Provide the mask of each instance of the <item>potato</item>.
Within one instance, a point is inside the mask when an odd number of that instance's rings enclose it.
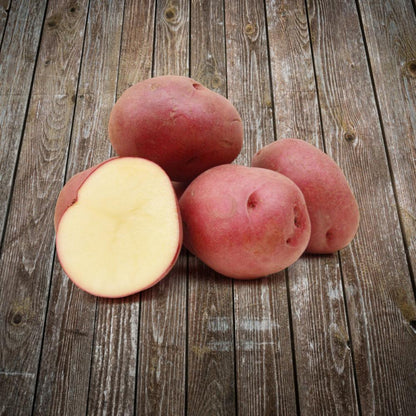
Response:
[[[296,139],[282,139],[264,147],[255,154],[251,166],[270,169],[286,176],[296,183],[301,190],[305,198],[311,222],[311,237],[306,251],[312,253],[332,253],[343,248],[349,244],[357,232],[360,217],[358,205],[343,173],[336,163],[326,154],[312,145],[302,140]]]
[[[303,195],[299,189],[291,180],[280,174],[264,169],[228,164],[209,169],[196,178],[185,190],[179,201],[183,221],[184,245],[210,267],[223,275],[239,279],[257,278],[277,272],[287,267],[298,259],[306,247],[310,236],[310,223]]]
[[[232,162],[238,155],[242,147],[243,139],[242,121],[237,111],[226,98],[206,88],[192,79],[179,76],[161,76],[142,81],[127,89],[120,97],[111,111],[109,123],[109,137],[115,151],[119,156],[139,156],[153,161],[162,167],[173,181],[189,182],[206,169],[218,165]]]
[[[177,260],[182,244],[182,226],[177,199],[171,181],[163,170],[153,162],[140,158],[125,157],[111,159],[76,175],[64,186],[58,198],[55,213],[56,244],[59,260],[68,277],[80,288],[96,296],[116,298],[129,295],[146,289],[160,281],[171,269]]]

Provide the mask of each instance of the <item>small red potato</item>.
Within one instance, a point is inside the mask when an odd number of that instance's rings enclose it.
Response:
[[[226,276],[239,279],[257,278],[278,272],[292,264],[300,257],[307,245],[310,235],[310,223],[303,195],[299,189],[291,180],[280,174],[265,169],[245,167],[233,164],[228,164],[209,169],[196,178],[186,189],[179,201],[183,221],[184,245],[193,253],[214,270]]]
[[[311,222],[311,237],[306,251],[312,253],[333,253],[347,246],[356,234],[359,224],[359,207],[343,173],[336,163],[326,154],[314,146],[302,140],[296,139],[282,139],[266,146],[255,154],[252,162],[252,166],[270,169],[286,176],[296,183],[301,190],[305,198]]]
[[[144,80],[125,90],[112,109],[109,122],[109,137],[114,149],[119,156],[137,156],[151,160],[161,166],[174,181],[189,182],[205,170],[214,166],[232,162],[238,155],[243,145],[243,127],[241,119],[236,109],[226,98],[206,88],[191,78],[179,76],[162,76]]]
[[[58,198],[55,211],[56,244],[59,260],[68,277],[80,288],[96,296],[116,298],[126,296],[151,287],[163,278],[171,269],[177,260],[182,244],[182,226],[177,199],[171,182],[166,174],[158,165],[145,159],[128,157],[122,158],[117,157],[106,161],[74,176],[63,188]]]

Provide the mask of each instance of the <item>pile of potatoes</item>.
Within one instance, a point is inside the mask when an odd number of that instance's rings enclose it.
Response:
[[[190,78],[177,76],[163,76],[145,80],[127,89],[112,108],[109,123],[109,139],[118,156],[114,160],[128,158],[137,160],[119,165],[126,171],[128,164],[138,177],[128,176],[135,184],[117,193],[118,204],[125,204],[124,199],[129,192],[147,193],[138,201],[127,198],[130,207],[120,216],[135,211],[135,221],[145,214],[147,224],[155,224],[152,230],[126,237],[117,229],[113,234],[132,242],[140,240],[140,247],[159,244],[161,256],[153,255],[141,261],[156,262],[163,261],[163,265],[154,276],[132,276],[148,272],[137,265],[129,267],[125,277],[118,277],[125,287],[117,292],[118,281],[112,283],[107,291],[102,290],[103,283],[97,275],[92,286],[83,284],[83,280],[92,280],[79,271],[73,282],[94,295],[112,297],[124,296],[150,287],[168,273],[175,263],[182,244],[192,253],[217,272],[236,279],[258,278],[278,272],[293,264],[305,251],[311,253],[333,253],[348,245],[356,233],[359,222],[358,205],[343,173],[333,160],[322,151],[302,140],[294,139],[283,139],[266,146],[255,154],[250,167],[232,163],[240,153],[243,143],[243,124],[238,112],[227,99]],[[61,219],[78,203],[78,194],[89,174],[81,173],[76,181],[69,181],[58,198],[55,225],[59,258],[68,258],[65,248],[68,238],[82,239],[86,232],[84,225],[75,233],[58,244]],[[159,206],[166,201],[177,208],[177,214],[173,215],[171,210],[146,209],[143,215],[142,204],[148,204],[149,187],[157,197]],[[111,186],[122,188],[126,180],[121,174],[119,180],[108,181],[110,171],[107,165],[107,173],[96,183],[115,182]],[[112,249],[108,246],[100,253],[95,253],[91,243],[84,250],[93,250],[86,257],[95,257],[98,265],[100,256],[108,256]],[[106,199],[101,199],[94,207],[102,206],[103,215],[116,215],[114,209],[111,214],[105,211]],[[149,161],[158,167],[140,170]],[[169,251],[163,248],[164,240],[169,241]],[[141,184],[150,181],[151,185],[143,189]],[[67,230],[76,226],[68,220]],[[97,172],[101,167],[95,167],[86,172]],[[111,175],[115,176],[118,168],[114,165]],[[162,220],[160,212],[172,220]],[[161,237],[152,243],[154,233]],[[97,194],[89,190],[90,200]],[[95,266],[89,268],[88,275],[92,274]],[[134,248],[127,256],[134,257]],[[94,183],[90,180],[89,187],[94,189]],[[164,175],[170,180],[167,187]],[[124,233],[129,233],[129,227],[125,227]]]

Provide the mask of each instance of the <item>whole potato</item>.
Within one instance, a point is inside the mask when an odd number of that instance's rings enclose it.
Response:
[[[238,156],[243,144],[243,125],[238,112],[226,98],[206,88],[191,78],[179,76],[161,76],[142,81],[127,89],[118,100],[111,111],[109,123],[109,137],[114,149],[119,156],[138,156],[151,160],[161,166],[173,181],[189,182],[199,174],[210,167],[231,162]]]
[[[296,183],[301,190],[305,198],[311,222],[311,237],[306,251],[312,253],[331,253],[341,249],[350,243],[357,231],[359,223],[359,207],[343,173],[336,163],[326,154],[314,146],[302,140],[296,139],[282,139],[264,147],[255,154],[252,162],[252,166],[270,169],[286,176]]]
[[[303,195],[299,189],[291,180],[280,174],[265,169],[245,167],[233,164],[228,164],[212,168],[201,174],[188,186],[179,201],[183,223],[184,245],[210,267],[223,275],[239,279],[257,278],[277,272],[287,267],[297,260],[306,248],[310,235],[310,223]]]

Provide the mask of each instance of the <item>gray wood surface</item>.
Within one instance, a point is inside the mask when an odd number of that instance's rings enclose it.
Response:
[[[10,6],[10,0],[1,0],[0,3],[0,46],[3,39],[4,31],[8,18]]]
[[[414,0],[363,1],[285,0],[174,0],[144,1],[53,0],[0,0],[0,415],[254,415],[412,415],[416,406],[416,306],[415,302],[416,236],[416,8]],[[244,147],[236,162],[248,166],[256,149],[283,137],[299,137],[326,151],[342,168],[359,202],[361,221],[358,235],[348,247],[332,255],[303,255],[294,265],[275,275],[252,281],[237,281],[220,276],[183,248],[177,264],[165,279],[149,290],[123,299],[111,300],[93,297],[74,286],[62,270],[54,249],[53,213],[58,192],[71,176],[114,155],[106,131],[111,107],[124,90],[140,80],[165,73],[190,76],[231,100],[244,122]]]
[[[416,116],[412,110],[416,105],[416,17],[410,1],[397,2],[391,1],[369,3],[361,0],[360,5],[362,23],[378,107],[392,178],[407,253],[413,274],[413,280],[415,284],[416,260],[416,160],[414,152],[409,152],[409,148],[414,150],[414,141],[416,134]]]
[[[416,402],[415,392],[416,382],[405,369],[415,369],[416,350],[415,335],[404,318],[403,309],[414,316],[415,304],[391,179],[376,102],[356,5],[347,1],[336,1],[333,8],[323,1],[309,1],[309,17],[324,136],[327,151],[341,167],[355,192],[361,211],[361,224],[357,235],[352,244],[340,253],[341,269],[345,290],[345,297],[349,319],[359,398],[362,414],[412,414]]]
[[[0,236],[3,236],[5,222],[13,184],[15,171],[25,120],[37,55],[42,24],[46,5],[46,1],[22,1],[13,1],[13,8],[7,0],[0,3],[1,18],[0,23],[0,72],[2,76],[0,87],[0,165],[2,171],[0,177]]]

